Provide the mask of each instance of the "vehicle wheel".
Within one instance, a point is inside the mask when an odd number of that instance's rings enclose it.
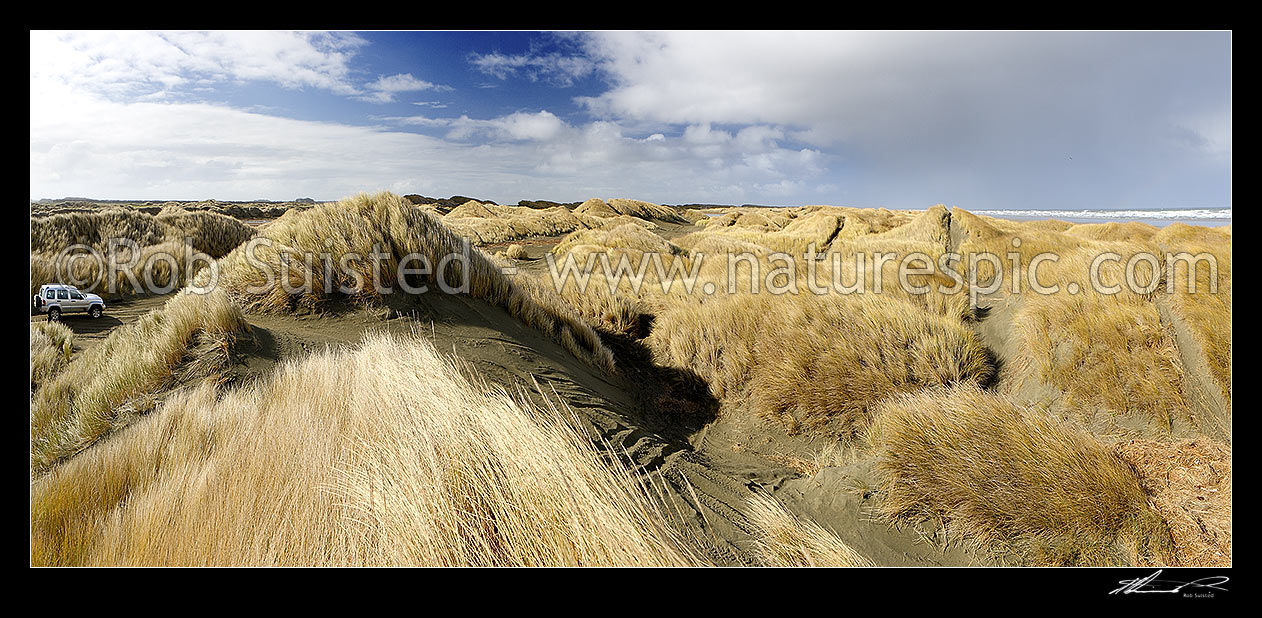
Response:
[[[96,319],[101,317],[102,311],[101,307],[97,306],[93,306],[90,310],[89,314],[91,318]]]
[[[61,310],[58,308],[51,308],[48,313],[48,321],[59,321],[61,314]]]

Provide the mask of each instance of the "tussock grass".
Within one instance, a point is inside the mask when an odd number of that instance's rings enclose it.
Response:
[[[1160,430],[1169,431],[1177,420],[1187,420],[1190,406],[1182,387],[1183,369],[1172,332],[1163,324],[1155,307],[1146,302],[1125,302],[1092,294],[1088,295],[1029,296],[1016,319],[1022,343],[1021,370],[1063,391],[1069,408],[1104,411],[1148,421]]]
[[[114,208],[93,212],[66,213],[31,219],[31,294],[35,293],[41,284],[75,282],[81,289],[99,294],[107,298],[132,294],[149,287],[145,277],[146,265],[151,264],[150,279],[158,289],[183,287],[194,273],[184,271],[194,263],[192,257],[196,251],[218,259],[256,234],[255,230],[234,218],[211,212],[192,212],[178,208],[165,208],[157,217],[130,209]],[[75,258],[70,254],[85,254],[85,249],[62,254],[74,245],[86,245],[107,261],[112,256],[123,272],[115,279],[119,282],[114,291],[109,290],[108,265],[93,259]],[[139,254],[124,246],[109,247],[111,239],[125,239],[137,243]],[[175,257],[175,262],[153,259],[159,255]]]
[[[397,195],[385,193],[362,194],[337,203],[317,206],[301,213],[286,214],[262,232],[275,246],[255,248],[253,258],[276,273],[289,276],[269,283],[265,270],[252,265],[243,246],[221,261],[220,285],[247,311],[278,313],[319,310],[331,297],[343,295],[366,306],[381,302],[382,296],[372,284],[374,271],[370,256],[377,248],[386,256],[377,266],[378,280],[390,286],[396,294],[406,293],[398,284],[399,260],[413,254],[425,257],[432,268],[430,274],[411,274],[405,279],[411,287],[428,286],[428,293],[442,293],[439,277],[454,289],[468,279],[467,295],[507,309],[511,315],[552,338],[577,357],[602,370],[613,371],[613,353],[603,345],[596,331],[573,312],[553,290],[527,277],[508,278],[483,250],[467,246],[457,234],[437,219]],[[302,257],[286,260],[285,255],[317,255],[322,253],[335,256],[360,255],[362,259],[337,266],[330,295],[324,289],[325,265],[313,259],[309,264]],[[443,260],[449,255],[467,255],[467,266],[458,259]]]
[[[833,214],[820,212],[788,220],[784,226],[778,226],[760,213],[740,214],[732,225],[723,225],[723,219],[733,214],[714,219],[715,223],[689,235],[697,238],[680,241],[694,246],[708,236],[720,236],[727,240],[754,244],[773,252],[781,252],[799,256],[805,254],[810,246],[818,253],[826,252],[832,240],[837,234],[843,218]]]
[[[952,210],[951,229],[958,242],[955,249],[961,256],[958,270],[967,278],[974,276],[980,287],[987,287],[996,277],[996,265],[985,258],[986,254],[997,256],[1003,275],[1003,291],[1011,290],[1015,281],[1021,290],[1030,290],[1027,265],[1041,253],[1054,253],[1062,256],[1080,248],[1089,247],[1091,240],[1065,234],[1059,231],[1021,222],[1004,221],[975,215],[957,207]],[[1052,277],[1043,275],[1056,265],[1045,261],[1038,269],[1040,281],[1050,281]],[[1014,279],[1010,267],[1015,256],[1021,266]],[[1086,278],[1087,272],[1085,268],[1073,273],[1075,281]],[[976,273],[972,272],[975,261]]]
[[[183,212],[161,213],[155,218],[169,228],[167,235],[169,239],[179,239],[188,238],[195,249],[216,259],[221,258],[256,234],[254,229],[234,218],[213,212],[199,211],[195,212]]]
[[[972,332],[955,320],[927,313],[906,302],[890,298],[799,295],[741,294],[670,308],[659,315],[647,340],[657,363],[697,372],[708,384],[713,395],[727,405],[746,405],[761,417],[778,421],[791,431],[825,428],[842,436],[852,435],[867,425],[870,406],[894,394],[927,386],[960,382],[985,383],[993,373],[984,347]]]
[[[812,520],[795,516],[773,498],[759,494],[749,500],[743,512],[756,530],[752,552],[763,565],[774,567],[868,567],[875,566],[871,561]]]
[[[31,464],[36,476],[154,408],[158,397],[178,384],[219,376],[228,364],[231,346],[239,338],[249,336],[250,328],[239,311],[220,292],[202,296],[183,292],[167,302],[162,309],[147,314],[138,321],[115,329],[103,342],[73,359],[55,376],[41,384],[31,398]]]
[[[32,392],[41,384],[53,377],[69,363],[73,353],[74,341],[74,332],[62,322],[31,322],[30,331],[31,388]]]
[[[521,245],[515,244],[511,244],[505,250],[505,257],[516,260],[528,257],[527,251]]]
[[[1166,296],[1174,312],[1186,322],[1198,339],[1204,360],[1230,406],[1231,398],[1232,327],[1231,320],[1232,294],[1231,274],[1232,258],[1230,230],[1225,231],[1181,224],[1171,224],[1151,239],[1166,252],[1175,253],[1185,252],[1194,255],[1208,253],[1214,257],[1217,267],[1217,281],[1208,265],[1198,264],[1190,282],[1187,261],[1174,259],[1173,293]],[[1213,283],[1217,283],[1217,292],[1213,292]]]
[[[1102,411],[1142,420],[1162,431],[1170,431],[1177,421],[1190,420],[1190,404],[1183,386],[1185,369],[1171,328],[1163,320],[1151,294],[1136,293],[1124,285],[1116,295],[1095,290],[1088,275],[1090,262],[1102,253],[1112,252],[1122,256],[1122,262],[1138,252],[1158,252],[1151,243],[1119,242],[1096,242],[1060,253],[1060,261],[1040,269],[1040,278],[1059,283],[1060,291],[1053,294],[1026,293],[1014,321],[1022,343],[1017,369],[1023,380],[1033,377],[1064,392],[1068,407],[1081,411]],[[1106,262],[1099,273],[1102,285],[1124,284],[1123,263]],[[1163,282],[1164,265],[1154,274],[1146,264],[1140,264],[1135,276],[1138,284],[1149,282],[1155,276]],[[1069,292],[1070,282],[1079,285],[1079,294]]]
[[[608,201],[607,206],[618,214],[649,220],[663,221],[673,223],[687,224],[690,222],[673,209],[668,207],[643,201],[623,198],[616,198]]]
[[[1156,227],[1142,222],[1132,221],[1130,222],[1111,222],[1095,224],[1076,224],[1064,230],[1066,234],[1092,240],[1123,241],[1149,241],[1160,229]]]
[[[650,220],[642,219],[626,215],[619,215],[608,217],[601,217],[582,214],[575,214],[586,229],[606,230],[628,224],[632,224],[652,230],[660,229],[659,225]]]
[[[551,250],[554,255],[562,256],[584,246],[588,247],[582,253],[613,249],[630,249],[646,253],[656,253],[665,256],[681,253],[681,249],[640,225],[627,223],[610,229],[587,229],[575,231],[564,238]]]
[[[603,200],[599,198],[590,198],[575,208],[573,212],[577,215],[586,215],[590,217],[599,218],[616,217],[621,214],[612,208]]]
[[[669,523],[660,498],[616,459],[603,457],[560,410],[529,407],[496,387],[477,381],[423,340],[376,336],[355,350],[321,352],[281,366],[260,383],[218,393],[209,385],[176,394],[156,412],[33,483],[31,563],[61,565],[185,565],[662,566],[702,564],[685,539]]]
[[[168,240],[168,228],[154,216],[124,208],[110,208],[97,212],[81,212],[57,214],[46,217],[33,217],[30,222],[31,232],[31,252],[36,253],[57,253],[73,244],[83,244],[104,250],[110,238],[128,239],[142,246],[159,244]]]
[[[689,208],[683,210],[679,215],[692,224],[696,224],[699,222],[708,220],[710,217],[705,213],[699,210]]]
[[[567,280],[561,288],[559,295],[576,313],[595,328],[603,332],[640,338],[648,334],[641,332],[641,325],[645,323],[646,317],[655,314],[655,304],[634,294],[627,283],[622,283],[611,292],[610,288],[612,284],[608,278],[601,280],[599,274],[594,274],[594,278],[584,288],[574,279]],[[646,284],[646,288],[654,287]]]
[[[894,520],[936,519],[944,522],[951,536],[984,550],[1013,555],[1019,563],[1042,565],[1142,565],[1170,563],[1175,560],[1170,530],[1150,502],[1133,468],[1109,447],[1041,411],[1023,406],[1008,398],[965,385],[894,397],[880,406],[868,438],[881,452],[880,470],[886,477],[881,512]]]
[[[584,226],[583,222],[563,206],[541,209],[484,204],[471,200],[451,211],[442,218],[443,223],[460,236],[469,238],[472,243],[479,245],[501,243],[528,237],[555,236],[569,233]]]
[[[939,253],[945,250],[948,240],[951,214],[944,205],[938,204],[917,215],[906,223],[883,232],[876,233],[883,239],[897,239],[931,244],[942,248]]]

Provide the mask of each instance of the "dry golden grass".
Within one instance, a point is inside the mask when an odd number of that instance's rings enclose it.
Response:
[[[642,219],[626,215],[619,215],[608,217],[600,217],[583,214],[575,214],[579,219],[585,228],[600,230],[613,228],[628,224],[632,224],[646,228],[651,230],[660,229],[659,225],[650,220]]]
[[[71,360],[74,344],[74,332],[61,322],[31,322],[30,329],[31,388],[32,392],[40,385],[60,372]]]
[[[274,243],[273,247],[256,246],[252,259],[266,265],[274,273],[288,273],[289,278],[268,281],[265,270],[251,263],[245,245],[221,260],[220,285],[247,311],[279,313],[319,310],[327,301],[349,289],[348,299],[370,306],[383,300],[375,285],[371,255],[377,247],[386,255],[378,265],[376,277],[398,294],[405,293],[398,283],[399,261],[410,255],[424,256],[431,268],[430,274],[412,274],[405,278],[411,287],[427,286],[427,293],[441,294],[440,280],[457,289],[467,276],[469,296],[507,309],[510,314],[557,341],[578,358],[602,370],[613,371],[613,356],[594,329],[573,312],[554,291],[528,277],[508,278],[483,250],[467,246],[459,236],[437,219],[397,195],[382,192],[374,195],[362,194],[334,204],[321,205],[299,213],[288,214],[269,225],[262,235]],[[324,289],[324,264],[314,259],[308,264],[302,257],[288,260],[288,269],[281,267],[284,253],[297,256],[326,254],[334,256],[359,255],[361,259],[335,265],[330,294]],[[449,259],[440,272],[445,256],[467,254],[468,274],[460,259]],[[411,269],[419,267],[420,261],[410,264]]]
[[[1185,253],[1195,256],[1207,253],[1213,256],[1218,278],[1206,263],[1198,263],[1191,282],[1188,276],[1189,262],[1185,259],[1173,259],[1173,294],[1166,295],[1175,314],[1185,321],[1197,338],[1203,359],[1229,405],[1231,400],[1231,305],[1231,259],[1232,255],[1230,231],[1172,223],[1151,239],[1166,252],[1176,254]]]
[[[590,217],[599,218],[617,217],[621,214],[612,208],[603,200],[599,198],[590,198],[575,208],[573,212],[577,215],[585,215]]]
[[[1150,303],[1122,302],[1117,299],[1092,294],[1077,296],[1030,296],[1016,318],[1022,344],[1021,370],[1043,382],[1061,389],[1070,408],[1104,411],[1148,421],[1161,430],[1169,431],[1176,421],[1188,419],[1189,405],[1182,384],[1184,372],[1172,332],[1162,323],[1156,308]]]
[[[1159,442],[1147,440],[1132,440],[1115,445],[1118,454],[1134,468],[1144,489],[1152,498],[1153,505],[1167,523],[1174,541],[1177,563],[1182,566],[1231,566],[1231,511],[1232,481],[1230,448],[1213,440],[1199,439],[1174,442]]]
[[[763,215],[754,213],[740,215],[736,223],[729,226],[722,225],[722,217],[714,219],[714,223],[697,232],[692,232],[691,237],[720,236],[724,240],[756,244],[772,252],[780,252],[798,256],[806,254],[809,248],[813,246],[816,253],[824,253],[840,229],[842,218],[833,214],[818,212],[790,220],[782,227],[778,227]],[[702,238],[681,239],[681,244],[695,246]]]
[[[153,216],[130,209],[120,208],[111,208],[96,212],[82,212],[59,214],[46,217],[31,217],[31,252],[36,253],[58,253],[70,245],[83,244],[104,250],[111,238],[129,239],[142,246],[159,244],[168,240],[169,229]]]
[[[762,565],[774,567],[868,567],[875,566],[871,561],[812,520],[795,516],[773,498],[758,494],[749,500],[743,512],[755,529],[755,537],[752,552]]]
[[[873,296],[859,297],[761,294],[717,297],[702,303],[673,307],[659,314],[647,341],[657,363],[694,371],[707,382],[713,395],[728,404],[746,404],[761,417],[779,421],[790,431],[825,428],[842,436],[852,435],[867,425],[869,407],[890,395],[923,387],[960,382],[985,383],[993,373],[985,348],[973,333],[957,321],[928,313],[900,300]]]
[[[1166,564],[1176,560],[1169,528],[1150,502],[1133,468],[1109,447],[1045,413],[999,395],[966,385],[932,390],[890,399],[879,408],[868,437],[881,454],[880,469],[886,477],[881,512],[895,520],[935,519],[943,522],[950,537],[1001,556],[1011,555],[1018,563],[1044,565],[1133,565]]]
[[[686,224],[690,222],[674,210],[668,207],[639,200],[616,198],[608,201],[606,206],[619,214],[649,220],[655,220],[675,223]]]
[[[162,289],[183,287],[194,273],[184,272],[187,266],[201,267],[204,262],[194,263],[192,257],[196,251],[217,259],[255,235],[254,229],[231,217],[212,212],[189,212],[181,208],[165,209],[157,217],[129,209],[113,208],[97,212],[60,214],[31,219],[31,294],[45,283],[75,283],[82,289],[109,298],[137,293],[136,288],[147,289],[150,283],[145,278],[145,265],[151,263],[150,277],[152,286]],[[109,285],[107,264],[92,259],[76,258],[61,254],[73,245],[85,245],[96,251],[104,261],[109,259],[111,248],[116,262],[126,274],[118,275],[119,284],[112,292]],[[138,257],[126,246],[109,246],[112,239],[127,239],[139,246]],[[160,254],[175,257],[174,267],[169,261],[151,259]],[[73,253],[87,253],[78,249]]]
[[[222,257],[255,235],[254,229],[234,218],[217,213],[202,211],[182,212],[161,213],[156,217],[159,222],[168,226],[168,239],[174,240],[188,238],[194,249],[217,259]]]
[[[1125,285],[1124,262],[1140,252],[1159,253],[1150,243],[1120,242],[1096,242],[1060,253],[1060,260],[1039,270],[1040,279],[1054,281],[1062,287],[1056,294],[1023,293],[1022,306],[1014,318],[1022,349],[1015,369],[1024,381],[1033,378],[1062,391],[1067,407],[1085,412],[1103,411],[1144,421],[1161,431],[1170,431],[1177,422],[1191,420],[1191,407],[1184,386],[1185,370],[1172,329],[1163,320],[1151,294],[1138,293]],[[1089,279],[1090,264],[1096,257],[1109,251],[1122,257],[1121,262],[1104,262],[1099,279],[1104,286],[1122,284],[1122,290],[1112,295],[1095,289]],[[1134,279],[1141,285],[1151,281],[1154,275],[1148,264],[1139,263]],[[1078,294],[1071,293],[1069,284],[1078,285]],[[1160,266],[1156,275],[1160,279],[1165,266]]]
[[[1055,229],[1047,229],[1032,222],[1015,222],[981,217],[955,207],[952,211],[951,225],[952,235],[959,239],[955,251],[961,255],[959,269],[966,279],[975,278],[981,288],[987,288],[996,275],[996,264],[989,260],[988,255],[995,256],[1003,278],[1002,291],[1012,290],[1014,281],[1022,291],[1030,288],[1027,267],[1039,254],[1052,253],[1063,255],[1089,244],[1089,240],[1065,234]],[[1038,271],[1041,282],[1051,280],[1042,274],[1054,265],[1045,261]],[[1021,266],[1014,280],[1011,270],[1014,257]],[[1087,276],[1085,268],[1074,280]]]
[[[233,342],[251,331],[238,309],[220,293],[205,295],[181,293],[166,303],[163,308],[147,314],[138,321],[115,329],[103,342],[73,359],[66,367],[33,392],[31,406],[31,464],[36,476],[154,408],[158,397],[178,384],[219,376],[226,367]]]
[[[1066,234],[1092,240],[1125,241],[1149,241],[1160,229],[1156,227],[1142,222],[1132,221],[1123,223],[1115,222],[1092,224],[1076,224],[1064,230]]]
[[[520,245],[516,244],[511,244],[506,248],[504,253],[506,257],[516,260],[522,259],[528,257],[526,249]]]
[[[696,224],[699,222],[708,220],[710,217],[705,212],[694,209],[685,209],[680,213],[680,216],[690,223]]]
[[[702,562],[670,524],[659,497],[617,460],[602,456],[561,411],[528,407],[498,388],[476,381],[423,340],[376,336],[354,351],[323,352],[286,364],[255,385],[218,393],[208,385],[174,395],[162,408],[32,484],[31,559],[35,565],[200,565],[649,566],[696,565]]]
[[[639,225],[628,223],[609,229],[585,229],[576,231],[563,238],[551,251],[555,256],[563,256],[581,247],[588,247],[585,252],[591,252],[615,249],[631,249],[646,253],[655,253],[665,256],[676,254],[682,251],[679,247],[675,246],[658,235]],[[582,254],[576,254],[577,259]]]
[[[596,275],[585,288],[577,280],[571,279],[564,282],[559,294],[572,310],[595,328],[603,332],[640,338],[646,334],[639,331],[646,317],[654,313],[652,305],[641,300],[628,290],[629,284],[623,283],[611,293],[609,280]]]
[[[442,222],[460,236],[469,238],[473,244],[482,245],[501,243],[524,238],[562,235],[584,227],[582,221],[567,209],[559,206],[545,209],[484,204],[471,200],[453,210],[442,218]]]

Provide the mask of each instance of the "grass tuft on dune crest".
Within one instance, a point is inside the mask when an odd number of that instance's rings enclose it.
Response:
[[[441,294],[443,282],[450,289],[507,309],[511,315],[556,340],[575,356],[604,371],[614,371],[613,356],[594,329],[573,312],[554,291],[528,277],[509,278],[483,250],[472,247],[436,217],[396,195],[384,192],[371,195],[365,194],[286,215],[268,226],[260,235],[272,245],[244,245],[221,261],[220,283],[237,303],[248,311],[283,313],[319,310],[331,297],[344,296],[368,306],[380,302],[384,292],[373,285],[374,278],[395,294],[407,293],[400,283],[401,259],[418,256],[401,267],[418,270],[424,262],[430,267],[429,273],[406,273],[401,281],[416,289],[427,288],[424,293]],[[318,260],[319,254],[360,257],[335,264]],[[371,255],[380,250],[381,259],[375,263]],[[275,280],[268,281],[267,272],[278,274]]]

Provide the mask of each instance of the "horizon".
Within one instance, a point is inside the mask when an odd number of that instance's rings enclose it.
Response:
[[[215,195],[221,201],[290,201],[302,196],[324,202],[379,189],[430,196],[470,195],[502,203],[532,200],[567,202],[620,195],[666,204],[763,205],[824,204],[918,210],[940,202],[975,210],[1175,210],[1231,207],[1231,32],[1223,32],[398,32],[31,32],[31,202],[78,194],[109,201],[192,201],[158,195]]]

